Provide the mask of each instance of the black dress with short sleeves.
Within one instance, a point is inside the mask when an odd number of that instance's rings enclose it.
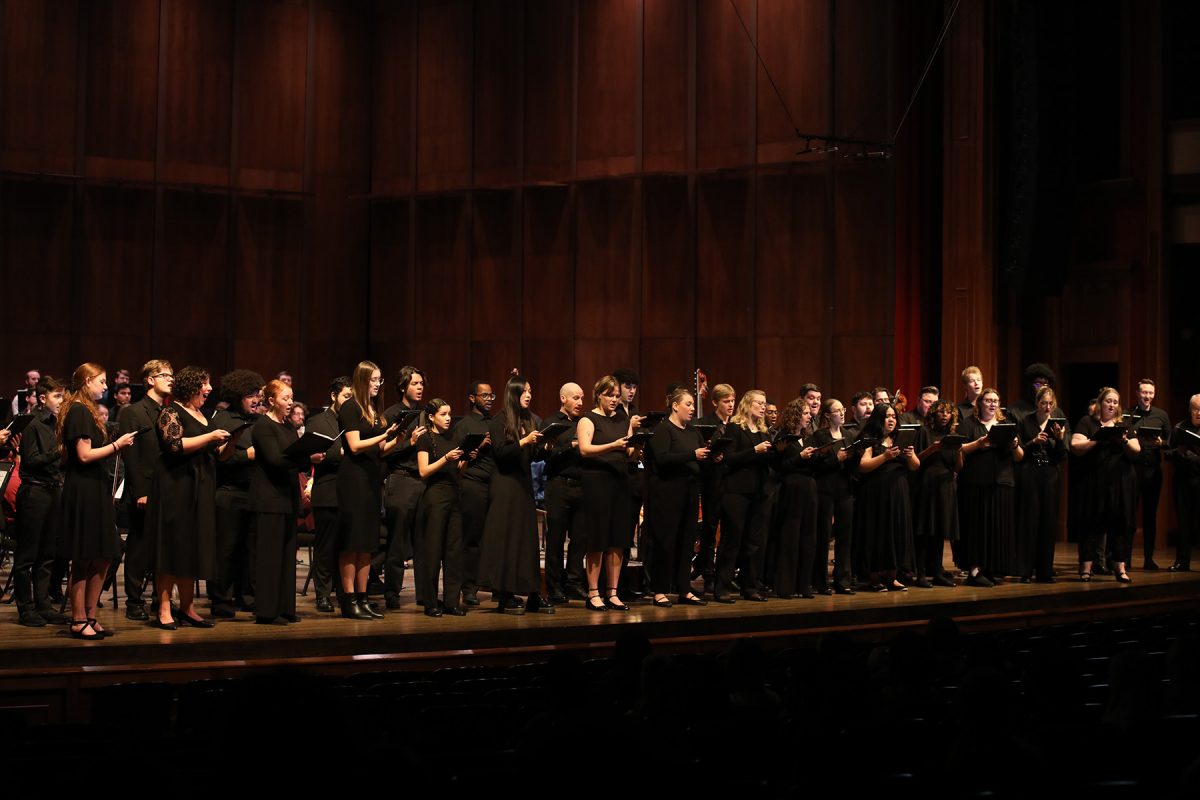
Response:
[[[120,555],[120,543],[116,526],[112,490],[104,459],[99,459],[84,465],[77,456],[76,441],[88,438],[93,449],[108,447],[105,432],[98,428],[88,408],[81,403],[73,403],[68,410],[62,428],[62,445],[66,457],[60,521],[60,556],[73,561],[112,560]]]

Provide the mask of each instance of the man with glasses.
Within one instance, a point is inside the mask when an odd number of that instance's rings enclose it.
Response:
[[[468,412],[455,426],[453,438],[457,444],[466,436],[476,432],[486,437],[476,456],[462,472],[460,503],[464,551],[462,564],[463,584],[463,603],[468,606],[478,606],[477,582],[480,546],[489,504],[489,486],[495,467],[489,432],[491,419],[490,412],[496,397],[491,384],[481,380],[476,380],[471,383],[467,397],[470,407]]]
[[[126,506],[128,517],[128,532],[125,546],[124,577],[126,616],[132,620],[148,620],[143,591],[146,578],[155,557],[154,543],[145,533],[146,508],[153,476],[159,457],[159,440],[155,432],[162,407],[173,386],[173,370],[169,361],[154,358],[142,367],[142,380],[146,387],[146,393],[142,398],[121,408],[117,422],[117,437],[149,428],[151,433],[135,437],[133,444],[121,455],[124,462],[124,486],[120,502]]]

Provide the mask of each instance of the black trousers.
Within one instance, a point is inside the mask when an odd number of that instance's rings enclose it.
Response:
[[[479,555],[489,503],[490,484],[464,477],[460,489],[460,506],[462,518],[462,532],[463,546],[462,569],[463,591],[467,593],[476,592],[479,567]],[[547,572],[549,569],[549,556],[547,556]],[[550,491],[547,487],[547,498]]]
[[[1016,534],[1016,574],[1022,577],[1036,577],[1041,580],[1053,577],[1053,561],[1059,509],[1060,481],[1059,468],[1055,465],[1041,465],[1032,464],[1021,466],[1018,471],[1018,483],[1019,487]]]
[[[814,574],[814,562],[817,556],[817,520],[819,497],[815,481],[811,478],[803,479],[793,477],[784,483],[777,494],[778,509],[775,535],[773,573],[769,576],[776,594],[794,595],[809,592]],[[819,555],[823,562],[826,558],[827,550]],[[822,578],[827,573],[822,568]]]
[[[545,486],[544,501],[546,517],[545,572],[546,589],[550,596],[565,595],[567,588],[582,589],[586,584],[581,530],[577,526],[582,508],[582,490],[580,481],[559,476],[550,480]],[[566,559],[566,565],[564,570],[564,548]]]
[[[255,514],[248,509],[248,492],[221,486],[216,492],[216,558],[214,574],[206,583],[208,597],[213,607],[232,607],[238,598],[243,606],[250,607],[256,603],[256,548]]]
[[[716,577],[716,559],[715,554],[717,530],[720,522],[723,496],[720,481],[701,482],[701,492],[702,521],[700,526],[699,549],[696,558],[696,569],[708,580]]]
[[[127,608],[146,605],[143,590],[147,576],[155,562],[155,543],[145,530],[146,522],[145,508],[139,508],[133,502],[126,504],[128,523],[124,557],[124,580],[125,604]]]
[[[385,597],[398,598],[404,586],[405,562],[414,557],[414,537],[417,507],[426,485],[419,479],[403,472],[396,472],[388,476],[384,492],[385,524],[387,528],[387,539],[385,548],[372,561],[372,571],[376,573],[381,565],[384,573]],[[417,601],[425,599],[418,595]]]
[[[56,549],[57,514],[61,488],[24,483],[19,488],[16,499],[17,533],[17,546],[14,553],[13,578],[15,598],[20,614],[52,610],[49,595],[51,575]]]
[[[1137,487],[1142,510],[1143,542],[1143,552],[1145,560],[1152,560],[1156,544],[1157,530],[1157,515],[1161,494],[1163,479],[1161,464],[1156,464],[1149,466],[1137,466]]]
[[[282,616],[294,616],[296,611],[296,556],[297,538],[296,519],[292,514],[256,513],[256,618],[271,619]]]
[[[817,536],[815,547],[813,587],[819,590],[827,587],[829,570],[827,563],[830,539],[835,539],[833,580],[836,585],[843,588],[852,588],[853,576],[851,560],[854,507],[854,497],[847,489],[833,492],[819,492]]]
[[[335,580],[338,556],[338,509],[334,507],[317,507],[313,509],[315,525],[313,562],[311,568],[316,598],[327,597],[336,590],[340,596],[341,580]]]
[[[417,548],[414,567],[416,590],[418,597],[424,600],[427,607],[435,606],[438,599],[438,576],[442,572],[443,586],[442,602],[448,608],[457,608],[461,604],[463,539],[459,489],[457,485],[440,482],[429,485],[421,496],[418,509]]]
[[[763,498],[759,496],[734,493],[725,493],[722,498],[721,525],[721,539],[717,554],[715,595],[728,595],[734,576],[734,570],[737,564],[743,564],[743,571],[738,579],[744,593],[754,591],[760,584],[760,578],[754,571],[759,561],[759,552],[763,546],[765,524]]]
[[[673,592],[684,598],[691,590],[691,564],[696,537],[699,502],[699,491],[697,481],[683,477],[664,482],[653,477],[649,481],[649,502],[655,534],[653,559],[656,566],[649,586],[653,592],[665,594]]]

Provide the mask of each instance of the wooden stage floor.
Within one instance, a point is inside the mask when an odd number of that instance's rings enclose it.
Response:
[[[660,609],[645,601],[631,604],[630,612],[589,613],[578,600],[552,614],[501,615],[487,601],[463,618],[426,618],[408,590],[403,607],[379,621],[357,622],[315,612],[311,595],[297,598],[303,623],[284,627],[255,625],[249,613],[219,623],[211,630],[160,631],[126,619],[105,594],[101,622],[117,634],[104,642],[86,643],[71,639],[63,627],[25,628],[16,624],[16,608],[0,605],[0,687],[71,685],[79,688],[143,679],[187,680],[290,665],[318,672],[347,673],[406,668],[423,669],[472,663],[517,663],[544,659],[555,651],[574,651],[584,658],[609,654],[618,636],[635,627],[661,650],[719,650],[746,636],[777,646],[799,643],[833,630],[876,639],[906,628],[920,628],[932,616],[951,616],[966,630],[1025,627],[1104,616],[1131,616],[1200,605],[1200,573],[1132,572],[1133,584],[1117,584],[1112,577],[1099,577],[1087,585],[1075,578],[1074,545],[1061,544],[1056,557],[1060,581],[1051,585],[1006,583],[990,590],[965,587],[817,598]],[[1169,564],[1168,552],[1160,553],[1160,563]],[[300,566],[301,583],[307,569]]]

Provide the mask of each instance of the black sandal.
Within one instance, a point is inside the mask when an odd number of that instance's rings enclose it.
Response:
[[[88,641],[97,641],[104,638],[92,628],[90,620],[72,620],[69,627],[69,635],[73,638]],[[91,629],[91,635],[86,635],[84,632]],[[79,630],[75,630],[76,626],[80,626]]]
[[[93,618],[89,618],[87,621],[89,626],[91,626],[99,638],[108,638],[113,636],[116,634],[106,629],[102,630],[96,628],[97,619]]]
[[[1087,571],[1089,572],[1079,572],[1079,580],[1082,582],[1087,583],[1091,582],[1093,576],[1093,572]]]

